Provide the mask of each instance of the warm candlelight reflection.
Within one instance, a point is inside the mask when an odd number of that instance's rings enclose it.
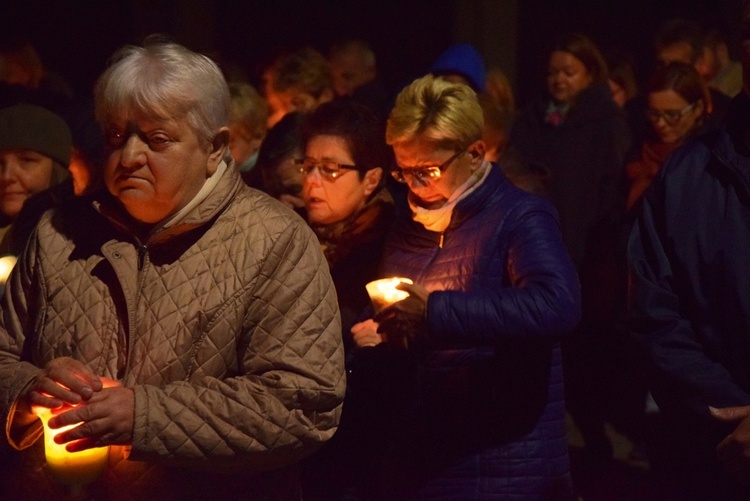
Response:
[[[17,259],[15,256],[7,255],[0,258],[0,284],[5,284],[10,274],[16,263]]]
[[[366,288],[371,300],[376,313],[388,306],[409,296],[408,292],[397,289],[397,285],[401,283],[413,284],[413,281],[407,278],[397,277],[392,277],[373,281],[366,284]]]
[[[48,470],[52,476],[62,483],[69,485],[83,485],[94,481],[103,471],[107,462],[109,450],[108,446],[76,452],[68,452],[65,448],[65,444],[58,444],[54,442],[54,438],[57,434],[79,425],[75,424],[57,429],[50,429],[48,425],[49,420],[53,415],[51,409],[44,409],[37,412],[44,426],[44,434],[45,454]]]

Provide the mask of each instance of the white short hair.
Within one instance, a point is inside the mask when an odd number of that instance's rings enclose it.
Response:
[[[95,90],[95,111],[97,120],[103,128],[115,116],[131,117],[143,113],[161,118],[186,119],[201,140],[211,143],[220,129],[228,125],[229,118],[229,90],[221,70],[211,59],[175,43],[147,39],[143,47],[126,46],[115,52],[110,65],[98,79]]]

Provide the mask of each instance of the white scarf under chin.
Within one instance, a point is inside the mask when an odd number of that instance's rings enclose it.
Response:
[[[216,171],[209,177],[205,180],[203,185],[197,194],[190,202],[171,217],[163,226],[163,228],[168,228],[175,225],[188,213],[195,207],[201,203],[211,193],[218,183],[219,180],[228,167],[225,161],[222,160],[218,165]]]
[[[476,190],[486,179],[491,169],[492,164],[488,161],[484,160],[478,169],[471,174],[465,183],[458,187],[451,195],[444,205],[436,209],[427,209],[419,206],[414,203],[411,193],[408,198],[409,205],[412,211],[414,221],[421,223],[427,230],[437,232],[443,232],[448,226],[451,220],[453,211],[457,204]]]

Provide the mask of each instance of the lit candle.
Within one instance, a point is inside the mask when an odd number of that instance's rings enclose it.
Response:
[[[53,416],[50,409],[40,409],[36,412],[42,421],[44,428],[44,434],[45,454],[48,470],[52,476],[65,485],[80,486],[87,484],[95,480],[103,471],[107,463],[109,446],[89,449],[77,452],[68,452],[63,444],[55,443],[54,438],[57,434],[75,427],[80,423],[56,429],[49,428],[48,421]]]
[[[0,284],[5,284],[12,270],[16,263],[17,259],[15,256],[7,255],[0,258]]]
[[[408,292],[395,288],[401,283],[413,284],[413,281],[407,278],[397,277],[392,277],[373,281],[366,284],[366,288],[371,300],[376,313],[398,301],[402,300],[409,296]]]

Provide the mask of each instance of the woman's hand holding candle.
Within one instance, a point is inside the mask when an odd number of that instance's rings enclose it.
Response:
[[[37,376],[26,395],[26,401],[30,408],[39,407],[54,409],[67,405],[74,406],[88,400],[97,392],[101,391],[103,387],[101,380],[84,364],[74,359],[67,357],[59,357],[48,362]]]
[[[49,424],[51,430],[78,423],[82,424],[69,430],[60,433],[55,436],[55,442],[60,444],[69,443],[66,447],[69,452],[74,452],[109,445],[131,445],[133,437],[134,417],[134,393],[132,388],[117,387],[107,387],[96,393],[84,404],[58,414],[50,419]]]
[[[408,297],[389,306],[376,314],[373,320],[379,324],[378,333],[384,333],[389,343],[407,348],[414,348],[418,346],[424,347],[425,336],[424,329],[427,302],[430,293],[421,285],[402,283],[398,284],[397,289],[410,293]]]
[[[355,344],[359,347],[373,347],[383,342],[384,340],[382,335],[377,332],[379,325],[371,319],[355,324],[351,329],[351,333]]]

